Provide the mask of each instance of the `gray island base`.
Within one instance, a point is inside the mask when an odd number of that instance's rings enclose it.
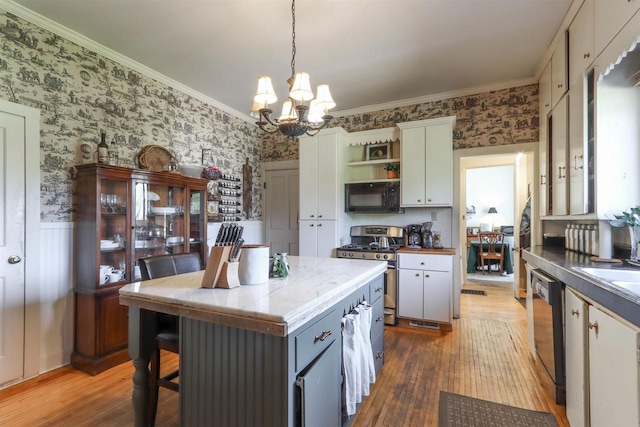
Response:
[[[180,421],[182,426],[212,425],[242,427],[321,426],[340,426],[344,424],[341,406],[342,362],[341,320],[346,312],[363,300],[367,300],[373,307],[371,338],[377,371],[384,361],[383,304],[385,262],[327,258],[290,257],[291,275],[284,279],[276,278],[263,285],[245,285],[232,289],[200,289],[203,272],[197,272],[129,284],[120,289],[120,301],[129,307],[129,352],[134,366],[132,399],[135,413],[135,426],[143,426],[149,394],[149,362],[153,350],[156,331],[156,312],[180,316]]]

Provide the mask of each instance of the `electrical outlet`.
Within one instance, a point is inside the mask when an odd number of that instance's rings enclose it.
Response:
[[[437,221],[437,211],[432,211],[431,214],[431,221]]]

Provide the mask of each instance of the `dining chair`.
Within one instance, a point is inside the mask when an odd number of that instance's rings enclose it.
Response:
[[[483,275],[485,272],[485,260],[487,260],[487,270],[491,273],[491,260],[495,260],[498,261],[499,267],[499,273],[502,274],[504,265],[503,266],[504,256],[504,238],[505,234],[500,232],[481,232],[478,234],[479,244],[479,250],[478,248],[481,263],[482,273]]]
[[[150,361],[149,404],[147,410],[147,425],[154,426],[157,410],[159,386],[179,393],[179,384],[175,379],[179,377],[179,369],[162,376],[160,372],[161,362],[160,358],[162,349],[179,355],[179,320],[177,316],[161,313],[156,313],[156,332],[155,347]],[[138,259],[142,280],[148,280],[196,271],[203,269],[199,253],[184,253],[182,254],[173,254],[161,255]]]

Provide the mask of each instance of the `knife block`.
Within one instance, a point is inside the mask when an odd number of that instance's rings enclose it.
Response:
[[[230,289],[240,285],[238,274],[238,262],[232,262],[228,260],[232,250],[232,246],[214,246],[211,250],[201,285],[204,288],[225,288]]]
[[[234,288],[240,286],[240,283],[238,273],[239,262],[224,261],[221,272],[217,282],[215,284],[215,288],[222,288],[229,289]]]

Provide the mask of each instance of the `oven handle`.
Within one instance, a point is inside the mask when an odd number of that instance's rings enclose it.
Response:
[[[387,267],[387,269],[394,269],[395,271],[396,267],[394,264],[388,264]]]

